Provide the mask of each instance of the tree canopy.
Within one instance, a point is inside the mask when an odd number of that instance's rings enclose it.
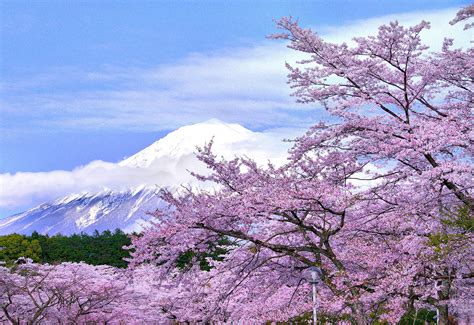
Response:
[[[123,268],[127,267],[127,263],[124,259],[130,256],[129,251],[123,248],[131,244],[130,236],[117,228],[114,232],[106,231],[100,233],[96,231],[91,235],[83,233],[66,236],[58,234],[52,236],[44,235],[34,232],[30,236],[15,234],[4,236],[0,236],[0,246],[5,247],[0,252],[0,261],[5,261],[7,265],[12,265],[18,258],[22,257],[29,258],[36,262],[55,264],[63,262],[83,262],[93,265],[108,265]]]
[[[425,307],[439,310],[441,323],[446,324],[450,315],[463,317],[469,314],[473,295],[473,242],[472,221],[474,208],[473,187],[473,101],[474,49],[454,49],[452,39],[446,39],[440,52],[432,52],[423,44],[420,34],[431,25],[425,21],[407,28],[395,21],[379,27],[378,35],[355,38],[353,45],[329,43],[311,30],[302,28],[292,18],[283,18],[276,24],[284,32],[273,37],[288,42],[288,47],[307,56],[296,65],[287,64],[289,83],[298,102],[322,105],[335,123],[319,122],[296,140],[284,166],[260,166],[250,158],[223,159],[213,153],[212,142],[199,150],[198,157],[211,170],[209,175],[194,175],[200,180],[214,183],[217,190],[209,191],[188,189],[177,194],[165,191],[162,196],[171,207],[157,212],[160,222],[133,241],[135,264],[155,260],[162,279],[187,284],[172,312],[180,318],[195,321],[243,321],[288,320],[311,309],[308,283],[302,280],[307,269],[314,266],[322,269],[319,308],[328,314],[347,315],[347,319],[358,324],[368,324],[377,319],[396,323],[407,310]],[[170,271],[184,251],[204,251],[207,243],[223,236],[233,245],[221,261],[214,261],[208,273],[195,268],[179,276]],[[471,7],[458,15],[454,23],[473,15]]]

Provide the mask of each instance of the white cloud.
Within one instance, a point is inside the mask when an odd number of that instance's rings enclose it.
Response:
[[[398,21],[401,25],[408,26],[412,26],[417,24],[424,20],[431,23],[431,28],[425,31],[421,34],[424,44],[429,45],[432,52],[441,49],[442,43],[445,37],[456,39],[455,45],[459,47],[469,47],[472,35],[463,30],[463,24],[450,25],[449,22],[455,17],[457,12],[461,8],[447,8],[449,9],[388,15],[362,20],[357,20],[342,26],[325,26],[319,29],[321,35],[325,36],[333,42],[348,42],[353,37],[359,37],[376,34],[378,26],[394,21]]]
[[[284,42],[266,41],[251,47],[227,49],[208,54],[193,54],[183,60],[166,65],[151,67],[107,67],[97,71],[83,71],[62,69],[50,76],[44,75],[26,81],[3,85],[4,90],[10,90],[14,93],[3,99],[2,108],[5,117],[12,116],[12,120],[20,116],[34,126],[74,129],[92,129],[102,128],[128,130],[132,129],[149,130],[167,130],[214,117],[256,128],[309,125],[325,113],[311,105],[298,105],[289,95],[291,91],[286,83],[285,61],[294,62],[300,55],[284,47]],[[432,28],[423,33],[423,40],[435,50],[439,48],[445,36],[456,38],[458,46],[469,46],[470,34],[462,29],[461,25],[452,26],[448,23],[455,15],[457,8],[392,15],[351,22],[342,26],[322,26],[315,28],[325,39],[336,42],[349,41],[354,36],[374,35],[379,25],[398,19],[404,25],[413,25],[423,20],[432,21]],[[46,88],[41,95],[27,90],[35,85]],[[74,85],[69,88],[82,90],[61,90],[69,87],[55,87],[59,84]],[[20,96],[16,95],[19,87],[24,87]]]

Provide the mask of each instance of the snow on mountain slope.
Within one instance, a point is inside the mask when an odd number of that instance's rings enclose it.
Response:
[[[202,146],[213,138],[215,146],[220,147],[224,145],[229,146],[240,142],[251,141],[255,136],[253,132],[237,124],[230,124],[224,123],[216,119],[213,119],[208,121],[192,125],[182,127],[170,133],[164,137],[138,153],[120,162],[119,165],[123,166],[143,168],[148,168],[156,161],[161,158],[173,158],[178,159],[186,155],[193,154],[196,150],[196,146]]]
[[[0,174],[0,200],[14,200],[19,187],[23,184],[29,184],[25,195],[41,197],[49,190],[57,197],[61,194],[67,195],[50,203],[40,205],[25,212],[0,220],[0,235],[14,232],[23,233],[39,232],[53,234],[59,232],[63,234],[120,228],[126,231],[139,230],[143,223],[151,218],[146,212],[155,210],[161,203],[157,193],[159,187],[174,187],[193,181],[188,170],[205,173],[205,166],[195,158],[196,148],[214,139],[213,151],[230,159],[235,155],[248,155],[260,163],[266,163],[268,158],[277,163],[285,156],[287,146],[282,144],[280,138],[270,134],[251,131],[237,124],[224,123],[216,119],[204,122],[179,128],[136,154],[116,164],[97,161],[69,172],[61,171],[59,180],[56,172],[44,173],[30,173],[18,175],[19,184],[15,184],[15,175],[9,175],[3,181]],[[43,184],[37,189],[33,188],[37,184]],[[104,191],[103,187],[111,190]]]
[[[118,228],[127,232],[140,231],[152,217],[146,213],[151,212],[160,206],[160,200],[158,196],[158,187],[142,187],[128,191],[116,192],[108,190],[93,194],[89,193],[76,194],[59,199],[50,204],[44,204],[19,214],[0,220],[0,234],[18,233],[29,234],[35,231],[44,234],[53,234],[60,233],[66,235],[79,232],[91,233],[95,230],[102,231],[108,229],[112,230]]]

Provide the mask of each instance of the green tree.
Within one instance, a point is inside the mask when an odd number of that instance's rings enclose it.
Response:
[[[31,258],[33,261],[38,262],[41,260],[41,247],[39,241],[36,239],[32,239],[30,240],[25,236],[17,234],[12,234],[5,236],[0,236],[0,261],[6,262],[6,265],[12,265],[18,258],[22,257]]]

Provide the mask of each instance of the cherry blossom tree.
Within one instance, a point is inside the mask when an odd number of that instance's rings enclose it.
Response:
[[[462,9],[458,12],[456,16],[456,17],[449,23],[453,25],[461,21],[464,21],[469,19],[474,16],[474,4],[472,4]],[[472,28],[474,25],[473,23],[469,23],[464,26],[465,31],[466,30]]]
[[[354,45],[328,43],[311,30],[301,28],[292,18],[283,18],[277,24],[284,32],[273,37],[288,41],[291,49],[308,54],[307,58],[294,66],[288,64],[290,84],[299,103],[320,103],[337,123],[320,122],[296,140],[284,166],[259,166],[250,158],[223,159],[212,153],[212,141],[198,152],[198,158],[209,166],[210,175],[195,175],[198,179],[216,184],[212,190],[196,190],[188,188],[176,194],[164,191],[162,196],[169,204],[169,208],[155,212],[160,221],[134,240],[134,265],[150,263],[157,265],[157,279],[176,289],[166,309],[169,314],[181,321],[289,320],[311,309],[308,283],[304,281],[306,269],[313,266],[321,267],[320,310],[360,324],[367,324],[378,318],[394,323],[410,308],[428,307],[439,310],[441,324],[446,324],[449,315],[466,315],[472,297],[473,257],[473,127],[472,102],[473,49],[453,49],[453,40],[446,39],[441,52],[433,53],[422,43],[420,34],[431,25],[426,22],[407,28],[395,22],[380,27],[377,36],[354,38]],[[222,238],[227,238],[226,252],[221,261],[210,261],[213,268],[205,273],[197,265],[197,261],[185,272],[176,268],[180,256],[190,251],[202,253]],[[468,6],[453,22],[466,20],[472,11]]]
[[[170,300],[173,290],[167,290],[166,294],[160,294],[166,286],[162,283],[157,283],[153,274],[155,273],[151,266],[143,266],[132,271],[106,266],[95,266],[82,263],[62,263],[57,265],[35,264],[30,260],[21,258],[19,264],[11,268],[0,267],[0,321],[15,324],[41,324],[45,323],[92,324],[102,323],[117,324],[141,324],[151,322],[166,323],[174,318],[166,313],[166,305]]]
[[[289,66],[289,83],[298,102],[323,106],[335,123],[320,122],[296,139],[285,164],[260,166],[250,158],[224,159],[213,154],[211,141],[198,151],[198,158],[208,166],[210,174],[194,176],[215,186],[205,189],[185,188],[177,193],[164,190],[161,197],[170,205],[154,214],[160,220],[133,239],[131,267],[127,270],[81,263],[36,264],[24,259],[11,268],[0,267],[0,320],[14,324],[52,322],[85,323],[204,322],[252,321],[257,322],[297,320],[311,311],[310,286],[307,280],[308,267],[321,268],[318,309],[332,322],[366,324],[379,320],[396,323],[406,311],[425,308],[438,310],[441,324],[447,324],[449,316],[468,322],[472,314],[474,271],[473,126],[473,49],[456,49],[450,39],[445,40],[441,51],[433,54],[421,41],[420,34],[431,25],[426,22],[407,28],[395,22],[380,27],[377,35],[354,39],[354,45],[328,43],[311,30],[301,28],[292,18],[283,18],[277,24],[284,32],[273,37],[285,40],[291,49],[307,54],[307,59]],[[452,23],[468,20],[474,12],[470,6],[460,11]]]
[[[57,265],[35,264],[30,261],[26,261],[12,268],[1,268],[0,273],[0,305],[1,309],[0,320],[18,324],[26,323],[31,324],[38,324],[45,321],[52,322],[84,323],[88,321],[107,322],[119,316],[118,304],[125,294],[125,284],[122,280],[118,270],[108,266],[93,266],[82,263],[64,263]]]

